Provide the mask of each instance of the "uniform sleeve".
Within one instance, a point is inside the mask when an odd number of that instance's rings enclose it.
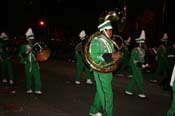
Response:
[[[25,55],[26,49],[25,45],[21,45],[19,48],[19,53],[18,54],[20,62],[23,63],[25,62],[25,58],[26,56]]]
[[[78,49],[76,45],[74,52],[74,57],[77,58],[78,54],[78,50],[76,49]]]
[[[81,42],[77,44],[75,48],[74,55],[75,53],[75,58],[81,57],[80,56],[80,52],[79,54],[80,50],[79,52],[80,47],[82,47],[82,43]]]
[[[98,64],[100,64],[105,61],[103,57],[103,53],[104,55],[103,50],[103,46],[102,48],[103,44],[97,39],[93,39],[91,42],[90,47],[90,51],[91,57],[94,62]]]
[[[138,51],[134,48],[131,53],[131,56],[129,64],[131,65],[135,65],[138,61],[139,63],[138,55]]]

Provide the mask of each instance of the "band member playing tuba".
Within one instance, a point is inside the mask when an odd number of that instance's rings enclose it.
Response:
[[[24,64],[25,64],[26,79],[26,89],[28,90],[25,92],[29,94],[33,92],[32,87],[32,78],[34,75],[34,81],[35,85],[34,92],[36,94],[42,94],[42,83],[40,77],[40,68],[36,58],[32,51],[34,36],[34,35],[31,28],[29,28],[26,33],[25,36],[26,34],[26,39],[28,42],[29,43],[20,46],[19,54],[20,62]]]
[[[112,116],[113,112],[113,94],[111,82],[112,82],[112,76],[113,78],[112,72],[107,72],[103,73],[93,69],[93,73],[96,84],[96,94],[94,98],[94,100],[90,108],[90,110],[89,115],[94,116],[100,116],[103,114],[103,116]],[[110,65],[111,61],[114,60],[119,60],[121,56],[119,52],[115,52],[114,46],[111,39],[112,35],[112,28],[110,20],[107,20],[98,26],[100,33],[100,34],[91,40],[89,47],[90,46],[89,50],[90,56],[95,63],[101,64],[106,63]],[[99,112],[101,107],[102,107],[103,113],[102,113]]]

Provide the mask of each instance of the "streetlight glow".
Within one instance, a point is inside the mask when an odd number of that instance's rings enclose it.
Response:
[[[40,26],[45,26],[45,22],[42,20],[40,20],[39,23]]]

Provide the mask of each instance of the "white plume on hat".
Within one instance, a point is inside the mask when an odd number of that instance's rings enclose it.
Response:
[[[80,39],[83,40],[84,40],[86,36],[86,32],[83,30],[82,30],[79,35]]]
[[[5,32],[2,32],[0,36],[0,39],[7,40],[8,40],[8,37]]]
[[[129,45],[131,41],[131,37],[129,36],[127,40],[123,41],[125,42],[125,44]]]
[[[146,31],[142,30],[139,38],[135,39],[136,43],[144,43],[146,38],[145,33],[145,32]]]
[[[168,41],[168,37],[167,33],[164,33],[162,38],[161,39],[162,42]]]
[[[29,39],[34,39],[34,35],[32,29],[30,27],[25,34],[26,36],[27,41]]]

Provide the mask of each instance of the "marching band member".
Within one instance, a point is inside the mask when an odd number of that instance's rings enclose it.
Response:
[[[0,39],[0,55],[1,65],[2,81],[3,83],[7,83],[9,80],[9,84],[12,85],[14,84],[14,76],[12,63],[11,59],[12,61],[12,56],[13,54],[9,46],[9,39],[7,35],[3,32],[2,34],[1,32]],[[8,72],[9,79],[6,78],[6,72]]]
[[[167,78],[163,80],[165,81],[164,84],[165,82],[164,87],[166,90],[171,90],[171,88],[169,84],[170,82],[173,69],[175,62],[175,40],[172,41],[172,42],[168,44],[167,51]]]
[[[160,84],[162,85],[160,86],[164,86],[164,82],[163,81],[167,76],[167,45],[168,37],[167,33],[164,33],[163,37],[161,38],[161,42],[159,47],[157,51],[157,55],[156,58],[157,62],[156,69],[152,76],[150,81],[154,83],[157,82],[158,74],[159,76],[162,72],[163,74],[163,78]]]
[[[112,72],[105,73],[97,71],[93,69],[93,73],[96,84],[96,92],[92,106],[91,104],[89,115],[92,116],[112,116],[113,114],[113,97],[112,84],[112,80],[113,76]],[[98,63],[102,63],[105,62],[109,63],[113,60],[111,59],[115,59],[116,61],[120,59],[121,55],[119,52],[115,52],[114,46],[111,40],[112,34],[112,27],[109,19],[98,26],[98,30],[99,29],[101,33],[97,36],[93,38],[90,44],[90,50],[89,48],[90,55],[93,61]],[[101,107],[103,111],[103,114],[100,113]]]
[[[86,34],[84,30],[82,30],[79,35],[79,36],[81,40],[81,42],[79,42],[76,46],[75,51],[76,65],[77,70],[77,74],[75,82],[75,84],[80,84],[80,81],[81,75],[84,69],[86,72],[87,78],[86,83],[89,84],[93,84],[92,80],[91,79],[92,75],[90,71],[90,69],[83,60],[83,55],[82,57],[83,53],[82,54],[83,50],[83,44],[86,38]]]
[[[143,77],[142,68],[145,68],[144,62],[145,50],[144,51],[145,43],[145,39],[146,39],[145,35],[145,31],[143,30],[142,29],[140,37],[136,39],[135,38],[136,42],[136,43],[140,44],[136,47],[132,49],[131,53],[131,57],[129,63],[129,64],[131,67],[133,76],[130,82],[129,83],[129,84],[126,91],[125,92],[126,95],[133,95],[133,93],[134,95],[133,90],[136,85],[138,88],[138,97],[141,98],[147,98],[147,97],[144,93],[144,84]]]
[[[32,78],[34,75],[34,85],[35,83],[34,88],[35,86],[34,91],[35,94],[40,94],[38,95],[42,94],[42,83],[40,77],[40,68],[37,60],[35,56],[32,52],[33,43],[34,39],[34,35],[31,28],[29,28],[26,33],[25,36],[26,34],[26,39],[28,42],[28,43],[21,46],[20,47],[19,53],[20,61],[21,63],[25,64],[25,69],[27,81],[26,79],[26,89],[28,90],[25,92],[29,94],[33,92],[32,87]]]
[[[175,78],[175,64],[173,70],[171,77],[170,84],[171,88],[172,86],[173,93],[173,97],[170,108],[169,109],[167,113],[167,116],[174,116],[175,108],[175,80],[174,82]]]

